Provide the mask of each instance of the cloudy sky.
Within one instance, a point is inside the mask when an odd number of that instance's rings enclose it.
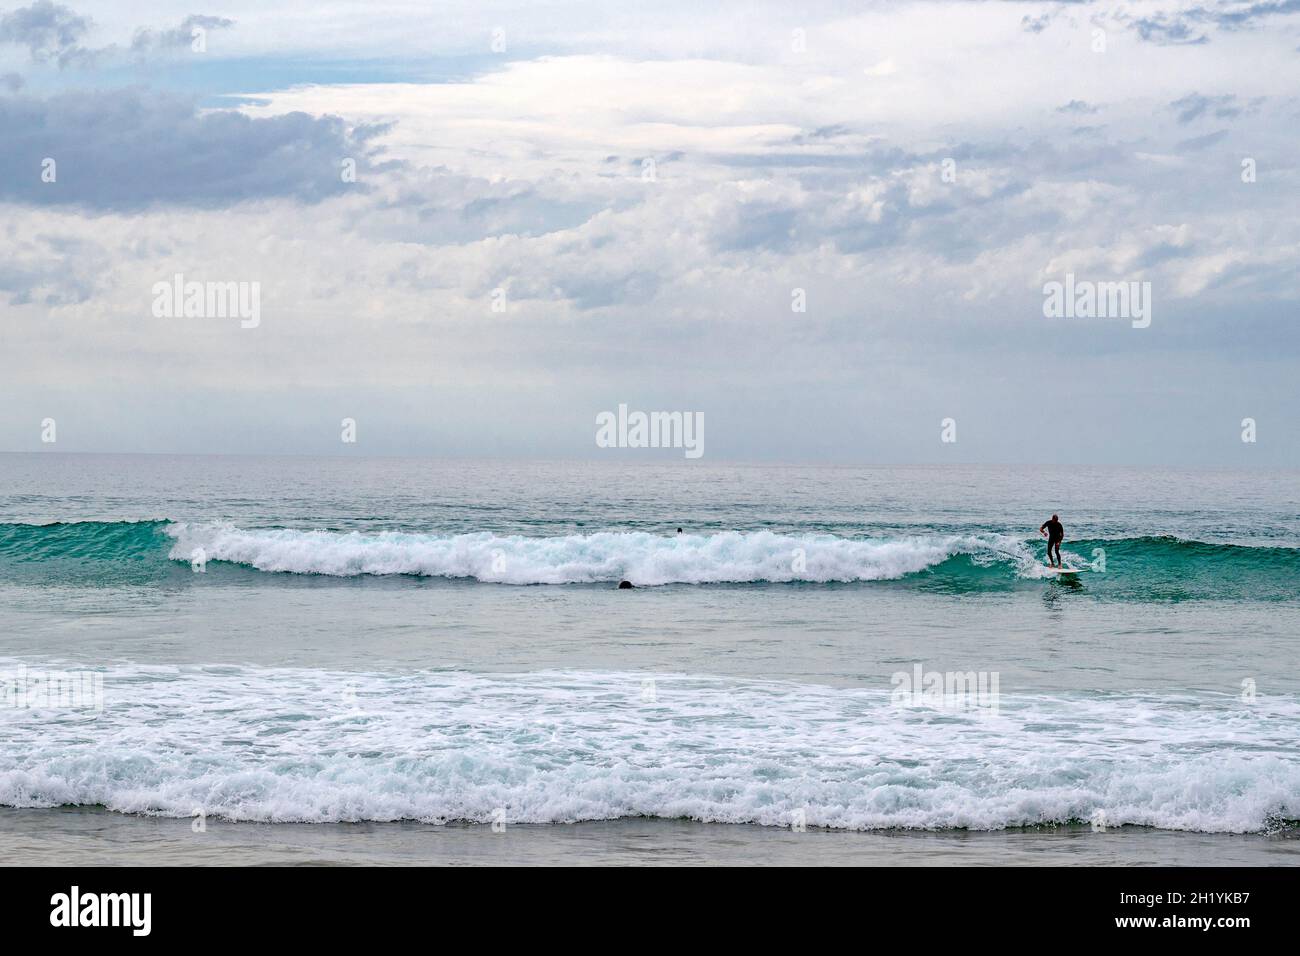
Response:
[[[0,450],[466,455],[597,457],[595,415],[616,408],[699,411],[706,417],[706,459],[1034,462],[1300,467],[1300,1],[1123,3],[955,2],[656,4],[448,2],[38,2],[0,7]],[[1151,320],[1044,316],[1044,285],[1069,274],[1082,281],[1151,283]],[[185,280],[258,283],[261,321],[154,315],[155,283]],[[342,418],[357,420],[358,444],[340,444]],[[43,419],[57,421],[57,445],[41,444]],[[956,443],[940,442],[943,419],[956,420]],[[1243,418],[1256,420],[1257,442],[1241,442]]]

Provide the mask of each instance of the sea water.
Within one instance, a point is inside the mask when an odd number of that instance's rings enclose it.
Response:
[[[95,675],[99,706],[10,696],[0,712],[0,803],[57,826],[69,807],[101,807],[114,814],[269,823],[411,821],[415,824],[567,827],[595,820],[694,821],[842,833],[1080,827],[1103,834],[1131,826],[1200,833],[1288,834],[1300,816],[1300,476],[1296,473],[1021,467],[839,467],[713,464],[702,461],[535,462],[0,454],[0,667],[11,688],[50,675]],[[1065,563],[1087,570],[1072,579],[1046,575],[1039,525],[1054,512],[1066,526]],[[934,677],[939,693],[929,698],[914,688]]]

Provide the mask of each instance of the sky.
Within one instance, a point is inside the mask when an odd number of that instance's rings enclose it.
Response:
[[[0,3],[0,451],[665,458],[681,450],[598,447],[596,417],[619,407],[703,415],[705,460],[1037,463],[1300,468],[1300,0],[1129,3],[894,0],[876,3],[296,2]],[[175,278],[257,291],[257,317],[172,314],[157,302]],[[1122,283],[1147,303],[1147,315],[1046,315],[1047,286]]]

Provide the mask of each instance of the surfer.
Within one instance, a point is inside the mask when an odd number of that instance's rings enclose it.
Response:
[[[1063,527],[1055,513],[1051,518],[1040,526],[1040,533],[1048,538],[1047,558],[1048,556],[1049,566],[1056,568],[1062,567],[1061,561],[1060,548],[1064,533]],[[1053,560],[1053,551],[1056,555]]]

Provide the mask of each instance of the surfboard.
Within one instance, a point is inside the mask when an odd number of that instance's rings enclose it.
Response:
[[[1045,572],[1061,575],[1068,575],[1080,573],[1089,570],[1086,568],[1055,568],[1048,566],[1050,567],[1044,567]]]

